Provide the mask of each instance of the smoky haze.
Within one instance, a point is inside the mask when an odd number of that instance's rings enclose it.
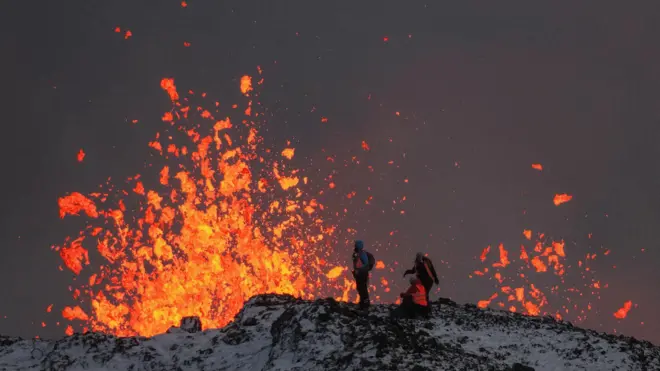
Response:
[[[660,324],[655,319],[660,302],[657,240],[653,232],[660,221],[660,185],[658,108],[660,67],[658,6],[608,4],[582,5],[491,4],[474,8],[461,4],[383,4],[379,2],[192,2],[184,9],[177,1],[155,4],[120,1],[13,2],[2,14],[3,80],[8,83],[0,94],[6,103],[2,146],[4,201],[0,237],[3,254],[0,265],[0,333],[7,335],[61,337],[65,326],[57,326],[63,306],[74,304],[69,291],[73,273],[59,270],[61,259],[49,247],[76,233],[83,224],[82,218],[59,219],[56,199],[72,191],[92,192],[109,177],[121,179],[142,172],[151,152],[147,145],[160,125],[160,115],[171,106],[159,84],[161,77],[174,77],[180,90],[200,90],[221,102],[232,100],[242,74],[254,74],[257,64],[265,70],[261,101],[273,114],[264,137],[277,147],[292,139],[297,167],[318,168],[319,181],[334,167],[338,196],[354,191],[374,197],[371,207],[339,196],[332,207],[351,210],[336,221],[342,231],[352,228],[388,269],[373,273],[387,278],[393,286],[390,301],[404,288],[403,268],[410,268],[415,251],[428,252],[441,276],[439,295],[461,302],[478,302],[498,290],[487,278],[467,277],[482,266],[477,257],[485,246],[503,244],[516,254],[525,228],[565,240],[568,257],[612,251],[592,264],[602,284],[608,284],[581,325],[607,332],[615,331],[660,343]],[[325,158],[335,155],[342,160],[357,156],[375,168],[331,166]],[[337,245],[332,256],[348,266],[351,246]],[[616,320],[612,314],[630,299],[635,305],[624,320]],[[578,270],[568,271],[564,287],[584,285]],[[574,200],[557,207],[551,201],[555,193],[570,193]],[[404,215],[392,211],[392,201],[406,196]],[[133,33],[128,40],[113,30],[118,26]],[[83,164],[75,160],[80,147],[87,153]],[[531,163],[542,163],[542,173],[531,169]],[[372,149],[367,153],[360,148],[363,139]]]

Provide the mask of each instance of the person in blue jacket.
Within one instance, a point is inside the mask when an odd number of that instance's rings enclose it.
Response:
[[[359,305],[360,309],[365,309],[370,306],[370,302],[368,290],[369,272],[373,267],[375,263],[373,255],[365,250],[363,241],[357,240],[354,244],[354,250],[352,258],[353,262],[353,275],[356,281],[356,286],[359,297]]]

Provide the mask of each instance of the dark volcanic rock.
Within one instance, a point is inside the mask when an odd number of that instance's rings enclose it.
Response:
[[[514,363],[512,366],[511,370],[514,371],[535,371],[535,369],[531,367],[523,365],[519,363]]]
[[[200,318],[196,316],[192,316],[190,317],[184,317],[181,319],[180,328],[185,331],[191,333],[199,332],[202,330],[202,326]]]
[[[173,327],[164,334],[148,338],[141,337],[121,338],[98,333],[78,334],[55,341],[29,340],[0,336],[0,369],[26,369],[63,371],[100,369],[165,371],[204,370],[362,370],[474,370],[479,371],[604,370],[660,370],[660,349],[648,342],[626,337],[601,334],[547,317],[541,318],[488,309],[482,310],[473,305],[458,305],[449,299],[441,299],[433,303],[433,317],[429,320],[394,320],[389,316],[392,306],[375,305],[367,311],[359,311],[356,305],[338,302],[331,298],[305,301],[285,295],[261,295],[250,299],[232,322],[224,328],[203,331],[198,317],[183,318],[180,327]]]

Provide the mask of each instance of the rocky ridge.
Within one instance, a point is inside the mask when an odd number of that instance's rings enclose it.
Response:
[[[622,336],[609,335],[579,328],[549,317],[532,317],[490,309],[482,310],[471,304],[459,305],[444,298],[434,304],[433,318],[426,320],[392,320],[389,316],[392,305],[375,305],[366,313],[358,310],[355,305],[327,299],[306,301],[283,295],[259,295],[250,299],[232,323],[221,329],[201,330],[201,325],[195,317],[184,318],[180,327],[173,327],[166,333],[149,338],[141,337],[120,338],[100,333],[77,334],[57,340],[31,340],[0,336],[0,370],[48,370],[61,371],[84,370],[391,370],[519,370],[660,370],[660,348],[648,342]]]

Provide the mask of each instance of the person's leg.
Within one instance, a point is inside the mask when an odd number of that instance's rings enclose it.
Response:
[[[417,316],[426,317],[428,316],[429,312],[429,306],[423,306],[418,304],[414,304],[414,311]]]
[[[368,283],[367,279],[362,279],[361,281],[360,306],[361,308],[365,308],[369,306],[370,303],[368,289]]]
[[[433,281],[429,281],[431,282],[427,282],[423,283],[423,285],[425,289],[425,294],[427,302],[429,305],[430,307],[430,292],[432,288],[433,284]]]
[[[359,302],[361,306],[363,299],[364,301],[363,283],[364,283],[362,278],[360,277],[356,277],[356,287],[359,298]]]
[[[359,295],[360,303],[360,308],[365,308],[369,306],[370,302],[368,290],[368,274],[361,274],[356,278],[356,282],[357,290]]]
[[[359,276],[356,275],[354,276],[356,285],[356,290],[358,294],[358,302],[361,303],[362,299],[362,293],[361,280]]]
[[[402,317],[407,318],[414,318],[415,316],[415,305],[410,297],[404,297],[404,298],[400,306]]]
[[[427,281],[429,282],[424,282],[423,284],[425,288],[425,293],[427,304],[426,308],[424,306],[424,311],[425,315],[430,315],[431,311],[431,309],[430,292],[433,286],[434,281]]]

